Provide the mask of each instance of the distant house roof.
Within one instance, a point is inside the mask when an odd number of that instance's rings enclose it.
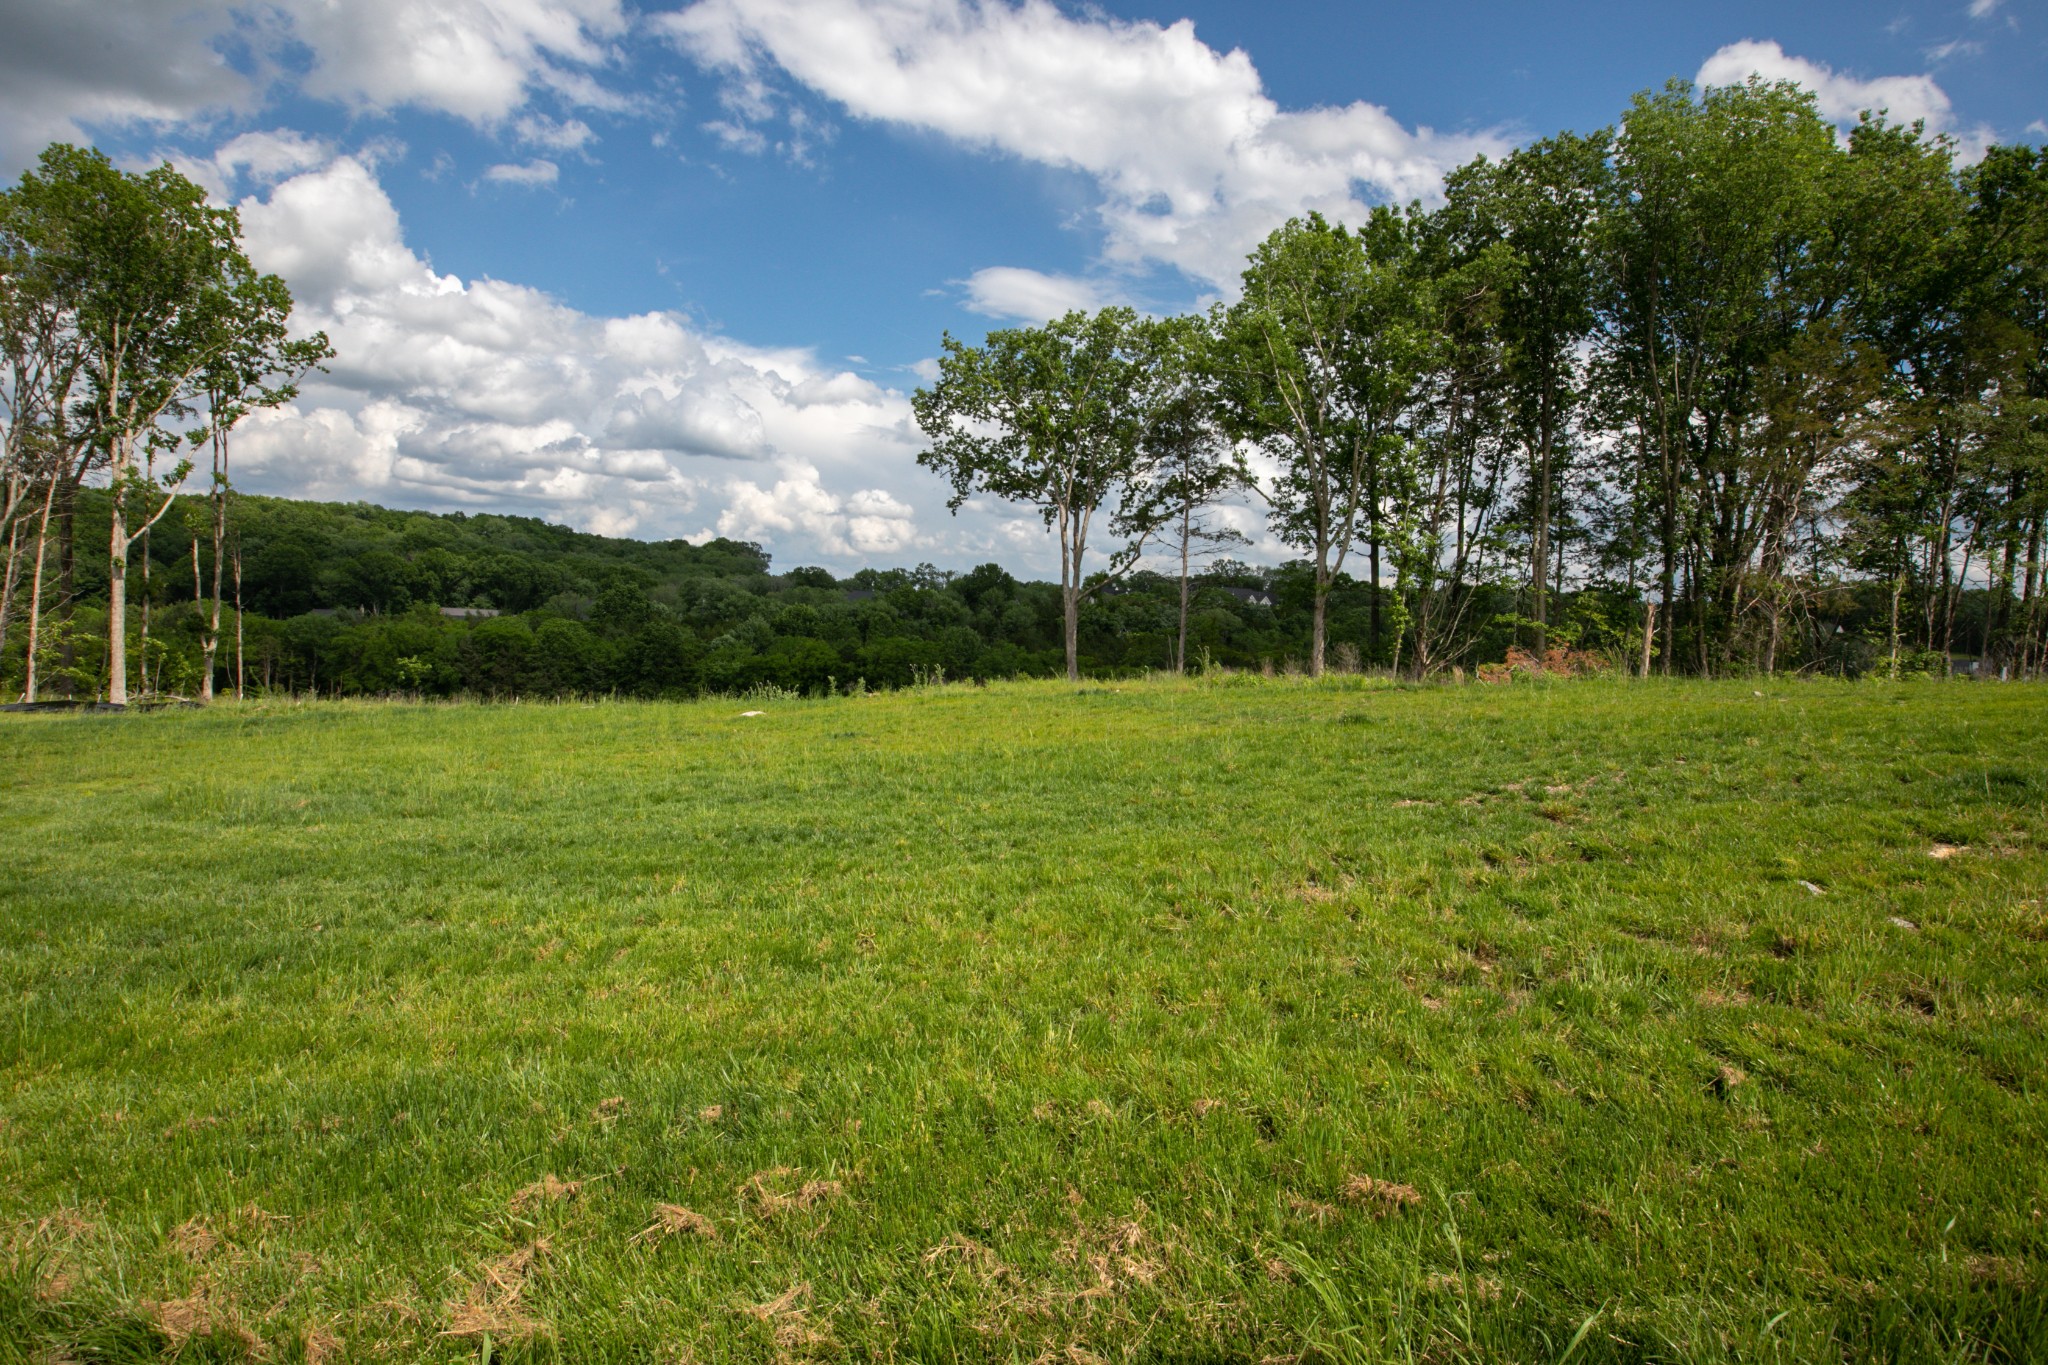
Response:
[[[440,614],[447,618],[466,620],[495,618],[502,614],[498,609],[479,607],[440,607]]]
[[[1270,590],[1261,588],[1225,587],[1220,590],[1249,606],[1271,607],[1275,604]]]

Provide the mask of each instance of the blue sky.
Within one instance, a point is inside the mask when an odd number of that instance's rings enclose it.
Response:
[[[1015,510],[978,502],[950,518],[942,484],[917,468],[907,400],[947,328],[963,336],[1072,305],[1118,300],[1165,312],[1226,294],[1244,249],[1289,214],[1314,206],[1344,216],[1385,198],[1429,197],[1445,168],[1537,135],[1613,122],[1632,93],[1674,76],[1724,82],[1757,71],[1806,83],[1834,119],[1878,103],[1954,134],[1966,148],[2048,134],[2048,5],[2011,0],[1876,4],[1146,3],[1062,5],[946,0],[702,0],[670,7],[589,0],[287,0],[252,8],[214,0],[16,0],[18,41],[0,59],[0,160],[11,177],[51,137],[90,138],[132,165],[167,155],[244,212],[251,254],[294,284],[306,325],[326,327],[342,356],[291,410],[253,421],[241,440],[250,487],[420,507],[510,510],[645,537],[728,534],[764,541],[780,563],[1003,563],[1032,572],[1050,562],[1040,526]]]

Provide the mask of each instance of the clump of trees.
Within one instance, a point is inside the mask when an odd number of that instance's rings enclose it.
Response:
[[[1231,492],[1250,490],[1310,581],[1308,668],[1327,666],[1331,596],[1363,578],[1365,660],[1422,674],[1482,659],[1503,637],[1542,653],[1627,617],[1645,669],[1691,673],[1870,666],[1873,638],[1886,669],[1946,667],[1959,648],[1974,648],[1994,672],[2037,674],[2048,638],[2042,542],[2048,495],[2048,154],[2005,146],[1962,168],[1951,141],[1871,114],[1841,138],[1797,86],[1759,81],[1703,91],[1681,82],[1638,97],[1614,130],[1552,138],[1451,174],[1439,208],[1378,209],[1353,229],[1313,216],[1284,224],[1251,254],[1239,298],[1199,318],[1154,323],[1117,309],[992,334],[981,348],[948,339],[937,382],[917,395],[917,417],[933,443],[922,461],[952,478],[958,501],[976,490],[1036,505],[1061,535],[1069,676],[1078,674],[1077,609],[1091,589],[1132,572],[1144,553]],[[1210,474],[1190,483],[1173,453],[1218,446]],[[1082,562],[1106,509],[1112,552],[1095,575]]]
[[[222,619],[223,563],[230,553],[229,432],[251,409],[289,401],[294,379],[330,355],[325,336],[289,336],[290,293],[280,278],[257,273],[240,248],[237,214],[208,204],[202,189],[166,165],[139,175],[118,170],[102,153],[58,144],[0,200],[0,394],[5,421],[0,470],[0,656],[20,629],[24,699],[36,702],[54,671],[69,691],[77,691],[80,649],[77,507],[87,480],[104,481],[104,574],[98,618],[96,691],[117,705],[151,688],[152,541],[189,528],[166,521],[202,447],[210,452],[209,535],[192,530],[191,565],[196,594],[205,576],[200,541],[209,540],[212,590],[201,692],[210,698]],[[131,611],[129,571],[139,546],[143,571],[140,614]],[[138,648],[130,650],[130,627],[139,628]]]

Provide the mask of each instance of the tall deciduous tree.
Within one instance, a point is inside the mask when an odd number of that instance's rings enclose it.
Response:
[[[1748,490],[1741,477],[1741,422],[1753,413],[1754,383],[1774,325],[1773,290],[1798,263],[1825,216],[1824,174],[1835,149],[1833,130],[1815,113],[1811,96],[1790,84],[1749,84],[1699,91],[1682,81],[1637,98],[1624,118],[1597,220],[1604,278],[1602,347],[1609,374],[1629,391],[1617,407],[1639,423],[1646,462],[1633,471],[1637,495],[1650,505],[1665,628],[1660,657],[1665,672],[1677,663],[1673,611],[1685,573],[1688,634],[1700,668],[1708,664],[1708,599],[1726,582],[1728,537]]]
[[[1201,318],[1187,317],[1154,322],[1147,329],[1158,374],[1155,398],[1145,423],[1141,461],[1142,495],[1128,503],[1115,524],[1119,533],[1133,540],[1156,534],[1177,565],[1178,609],[1173,663],[1175,673],[1185,672],[1194,563],[1229,547],[1249,545],[1250,539],[1217,516],[1218,503],[1232,494],[1257,488],[1240,451],[1223,431],[1201,368],[1210,337]]]
[[[1069,680],[1079,680],[1079,604],[1135,564],[1143,550],[1143,535],[1112,550],[1107,576],[1089,584],[1085,570],[1088,548],[1106,507],[1113,516],[1142,485],[1143,440],[1156,397],[1158,369],[1133,311],[1110,307],[1092,315],[1074,311],[1041,327],[998,330],[977,348],[945,336],[937,381],[913,395],[914,415],[932,445],[917,457],[920,464],[947,477],[955,490],[948,505],[955,511],[977,491],[1035,507],[1059,539],[1066,667]]]
[[[1394,211],[1378,210],[1358,233],[1315,216],[1288,222],[1255,248],[1243,278],[1243,298],[1218,312],[1209,368],[1228,432],[1258,445],[1279,467],[1269,492],[1272,528],[1281,539],[1310,555],[1314,582],[1310,672],[1319,676],[1325,668],[1328,597],[1353,545],[1363,540],[1370,558],[1372,646],[1376,655],[1381,641],[1380,578],[1385,506],[1408,442],[1402,425],[1415,401],[1431,341],[1422,297],[1428,286],[1413,270],[1412,228]]]
[[[212,557],[208,616],[202,636],[201,701],[212,701],[223,606],[223,583],[231,492],[230,439],[234,427],[254,409],[279,406],[295,398],[299,378],[335,354],[324,333],[293,339],[288,328],[292,302],[287,286],[275,275],[258,275],[243,262],[231,263],[231,284],[215,319],[214,355],[197,376],[196,384],[205,406],[205,422],[189,439],[208,448],[211,466],[208,493]]]
[[[1567,133],[1532,144],[1497,162],[1481,159],[1447,177],[1446,203],[1436,216],[1468,259],[1495,243],[1511,252],[1516,268],[1502,277],[1494,322],[1527,473],[1530,532],[1529,587],[1537,654],[1545,651],[1555,511],[1560,502],[1560,448],[1576,416],[1583,390],[1583,353],[1593,327],[1594,271],[1591,228],[1604,188],[1609,137],[1605,132],[1586,137]]]

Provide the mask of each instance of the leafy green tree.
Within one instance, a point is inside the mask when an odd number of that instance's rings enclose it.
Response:
[[[1378,210],[1358,234],[1315,215],[1290,221],[1255,248],[1244,275],[1242,299],[1218,310],[1208,366],[1226,431],[1259,446],[1279,467],[1267,496],[1275,535],[1310,555],[1315,574],[1309,670],[1319,676],[1325,667],[1328,597],[1352,546],[1362,535],[1371,559],[1373,649],[1380,644],[1380,560],[1385,502],[1408,441],[1402,426],[1414,402],[1431,341],[1421,297],[1427,286],[1411,271],[1414,244],[1410,227],[1392,211]]]
[[[1225,433],[1202,369],[1210,336],[1203,319],[1189,317],[1156,323],[1149,334],[1161,385],[1143,435],[1142,495],[1129,504],[1116,529],[1132,538],[1158,534],[1177,561],[1178,619],[1172,658],[1173,672],[1185,672],[1193,567],[1207,556],[1250,544],[1249,538],[1215,516],[1216,505],[1227,496],[1256,486],[1241,452]]]
[[[225,293],[212,317],[216,335],[210,339],[211,357],[198,373],[195,386],[204,405],[204,423],[187,438],[209,450],[211,467],[207,493],[211,544],[210,606],[202,638],[200,701],[210,702],[214,695],[217,654],[221,637],[224,568],[227,558],[231,487],[231,432],[252,411],[285,405],[297,396],[299,380],[335,354],[323,331],[298,339],[289,334],[292,301],[287,284],[277,276],[258,274],[237,251],[224,261]],[[237,656],[236,693],[242,695],[242,668]]]
[[[1554,502],[1558,499],[1559,450],[1576,416],[1583,388],[1582,352],[1594,325],[1593,221],[1605,188],[1608,133],[1583,136],[1567,133],[1533,143],[1496,162],[1482,159],[1447,176],[1445,205],[1435,217],[1465,268],[1496,244],[1511,253],[1514,269],[1500,276],[1495,315],[1489,329],[1497,333],[1530,489],[1530,596],[1537,654],[1545,651]]]
[[[1833,130],[1815,113],[1812,96],[1793,85],[1751,81],[1747,85],[1698,91],[1682,80],[1637,98],[1623,119],[1596,224],[1602,271],[1602,351],[1609,379],[1624,391],[1609,408],[1634,424],[1642,439],[1618,443],[1646,457],[1631,473],[1637,494],[1651,510],[1664,622],[1659,659],[1668,673],[1676,661],[1673,615],[1681,566],[1688,567],[1689,630],[1703,668],[1710,648],[1703,601],[1726,562],[1727,541],[1713,537],[1735,525],[1748,492],[1739,469],[1742,420],[1750,416],[1757,368],[1769,352],[1760,342],[1775,338],[1772,291],[1822,226],[1826,204],[1825,175],[1836,152]]]
[[[1068,678],[1079,680],[1079,605],[1134,565],[1143,549],[1142,535],[1113,550],[1107,575],[1088,581],[1085,556],[1105,506],[1115,515],[1142,485],[1140,463],[1155,385],[1150,355],[1134,312],[1110,307],[1092,315],[1074,311],[1041,327],[992,331],[982,347],[970,347],[946,335],[937,380],[912,398],[917,421],[933,445],[917,457],[920,464],[946,476],[954,489],[948,506],[955,511],[976,491],[1033,506],[1058,536]]]

